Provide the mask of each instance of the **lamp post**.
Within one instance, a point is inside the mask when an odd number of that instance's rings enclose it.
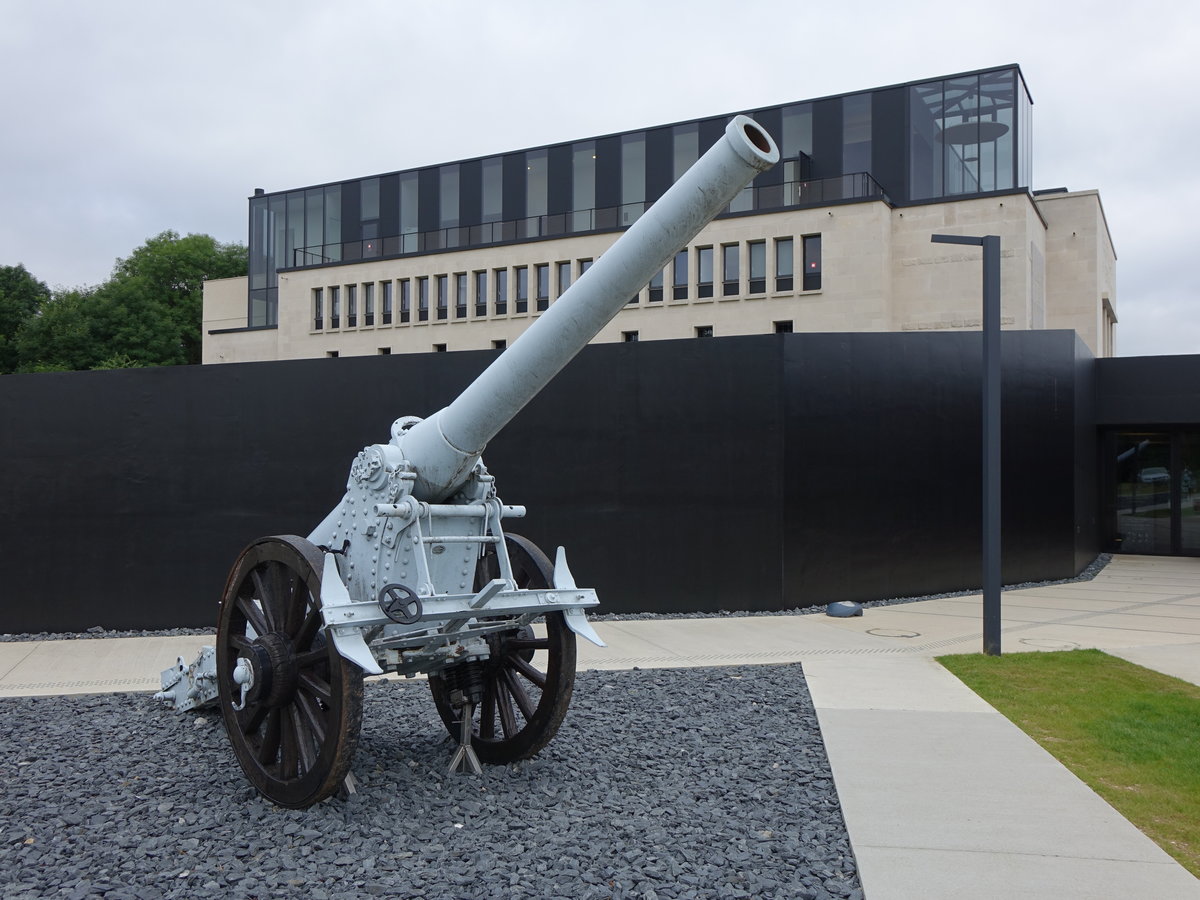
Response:
[[[983,342],[983,426],[982,430],[983,506],[983,653],[998,656],[1001,652],[1001,522],[1000,339],[1001,321],[1000,260],[1000,237],[995,235],[973,236],[934,234],[931,242],[981,246],[983,250],[982,330]]]

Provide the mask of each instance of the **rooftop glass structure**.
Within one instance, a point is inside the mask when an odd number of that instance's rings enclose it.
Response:
[[[731,114],[275,193],[258,192],[250,198],[248,326],[270,328],[277,324],[277,273],[282,270],[453,251],[475,247],[624,229],[634,222],[722,133]],[[1016,65],[746,111],[777,138],[782,163],[756,178],[731,204],[725,215],[731,216],[876,199],[900,206],[1030,188],[1030,101],[1020,69]]]

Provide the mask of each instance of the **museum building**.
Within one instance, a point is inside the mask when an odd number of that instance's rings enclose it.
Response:
[[[930,243],[931,233],[998,234],[1002,242],[1003,326],[1015,330],[1073,329],[1096,357],[1114,355],[1115,253],[1097,190],[1032,190],[1031,99],[1018,65],[1007,66],[746,111],[776,138],[783,159],[761,175],[636,295],[594,340],[608,342],[795,332],[969,331],[980,327],[980,260],[973,248]],[[249,276],[205,284],[203,362],[211,363],[503,348],[554,302],[722,133],[730,114],[308,187],[254,194],[249,200]]]

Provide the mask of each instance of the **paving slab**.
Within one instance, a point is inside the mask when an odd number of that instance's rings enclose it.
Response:
[[[22,662],[35,651],[41,642],[6,642],[0,644],[0,679],[4,679]]]
[[[198,654],[201,646],[213,643],[213,635],[172,637],[163,636],[49,641],[37,642],[28,653],[0,676],[0,696],[43,696],[128,691],[156,691],[161,687],[160,673],[175,663],[179,655],[189,662]],[[20,643],[4,643],[0,648],[28,646]]]
[[[867,900],[966,900],[970,898],[1021,898],[1025,900],[1195,900],[1200,894],[1197,881],[1173,860],[1158,863],[1067,857],[928,849],[879,847],[857,857],[858,869]]]
[[[897,900],[975,897],[1099,898],[1112,897],[1200,898],[1200,883],[1043,749],[930,658],[891,656],[859,660],[840,658],[809,660],[804,665],[867,900]]]
[[[1139,665],[1200,686],[1200,643],[1181,643],[1172,645],[1157,644],[1152,646],[1139,646],[1109,649],[1107,652]]]

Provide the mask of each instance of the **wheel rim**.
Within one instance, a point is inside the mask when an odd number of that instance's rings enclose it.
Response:
[[[319,602],[323,556],[315,546],[293,535],[262,538],[243,551],[231,572],[221,604],[217,652],[218,684],[223,718],[235,755],[248,779],[266,797],[279,805],[295,808],[309,807],[336,792],[347,776],[361,725],[362,669],[341,657],[323,636]],[[240,664],[253,675],[242,710],[233,708],[242,703],[242,688],[233,675]]]
[[[481,761],[498,764],[531,757],[550,743],[564,718],[572,695],[576,661],[575,636],[567,626],[562,613],[554,612],[544,618],[544,636],[536,636],[530,628],[488,635],[490,658],[482,663],[477,677],[482,677],[482,698],[475,711],[472,745]],[[517,587],[532,589],[551,587],[554,569],[546,557],[530,540],[508,533],[506,543]],[[457,708],[451,704],[451,680],[442,674],[430,674],[429,683],[439,713],[450,734],[456,738],[461,734]],[[484,555],[477,568],[477,585],[483,585],[500,574],[494,552]]]

